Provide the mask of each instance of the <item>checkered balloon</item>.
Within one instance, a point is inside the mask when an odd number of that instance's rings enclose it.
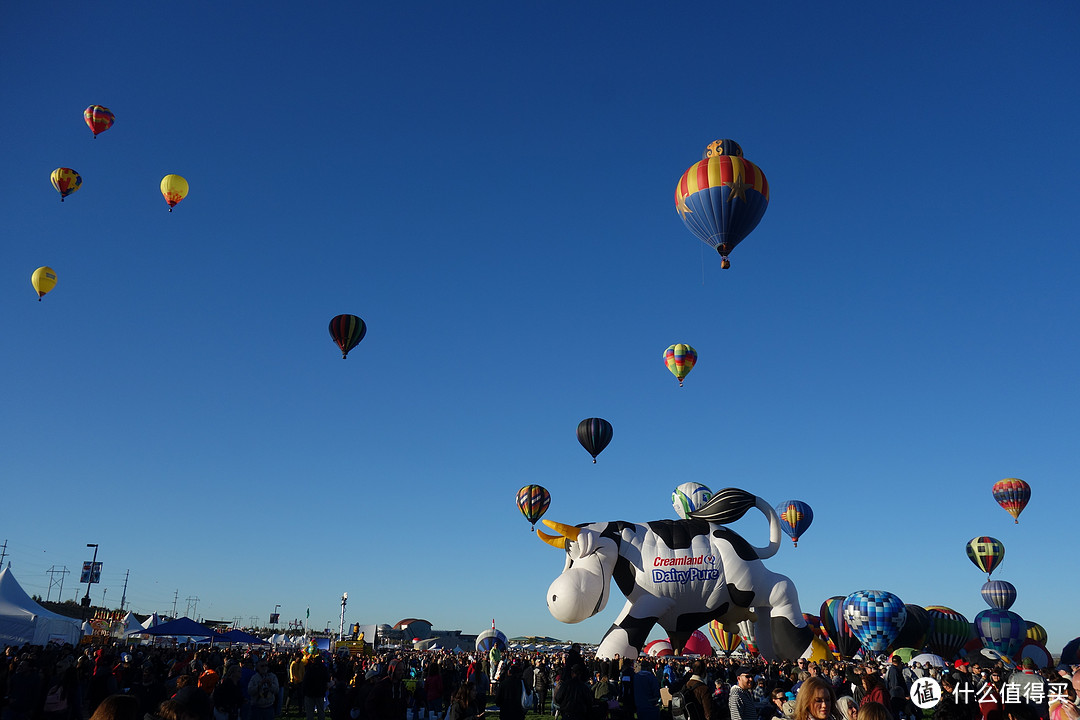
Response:
[[[881,653],[887,649],[900,631],[906,621],[907,611],[902,601],[896,596],[889,592],[877,590],[860,590],[844,598],[843,607],[844,618],[851,630],[867,652]]]

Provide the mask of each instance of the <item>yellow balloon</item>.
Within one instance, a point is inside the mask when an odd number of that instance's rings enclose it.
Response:
[[[34,271],[31,278],[32,285],[39,296],[39,301],[46,294],[54,288],[57,282],[57,277],[55,272],[51,267],[43,266]]]
[[[161,182],[160,187],[161,192],[169,206],[170,213],[173,207],[186,197],[189,191],[189,185],[184,177],[174,174],[169,174],[164,177]]]

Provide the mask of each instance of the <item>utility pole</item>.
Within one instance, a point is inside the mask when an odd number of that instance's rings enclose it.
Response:
[[[0,567],[3,563],[3,560],[6,555],[7,540],[5,538],[2,548],[0,548]]]
[[[176,610],[178,595],[178,588],[174,594],[174,601],[172,611],[172,616],[175,620],[176,616]]]
[[[126,590],[130,573],[130,569],[128,569],[125,574],[125,578],[120,606],[120,611],[123,612],[126,601]]]
[[[195,619],[193,616],[197,609],[197,604],[200,598],[192,596],[186,598],[187,605],[187,609],[186,614],[188,618]]]
[[[58,596],[58,602],[61,601],[64,577],[69,572],[65,566],[63,569],[56,569],[54,564],[47,572],[50,577],[50,582],[46,600],[50,601],[52,587],[59,585]],[[60,576],[59,581],[55,580],[56,575]]]

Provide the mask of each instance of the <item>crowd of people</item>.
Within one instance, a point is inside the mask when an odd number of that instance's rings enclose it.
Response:
[[[419,720],[483,720],[492,712],[502,720],[524,720],[528,714],[552,714],[558,720],[694,720],[1080,720],[1080,667],[1037,669],[1029,659],[1014,670],[999,662],[957,663],[953,668],[905,664],[898,655],[884,662],[767,662],[758,658],[652,658],[604,660],[585,656],[578,645],[559,653],[522,652],[458,653],[446,651],[400,651],[363,656],[258,649],[48,645],[6,648],[0,668],[1,720],[272,720],[288,713],[310,720]]]

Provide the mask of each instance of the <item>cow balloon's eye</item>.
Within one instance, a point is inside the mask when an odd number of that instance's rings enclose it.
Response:
[[[551,598],[551,602],[555,602],[557,598],[557,595],[552,595]]]

